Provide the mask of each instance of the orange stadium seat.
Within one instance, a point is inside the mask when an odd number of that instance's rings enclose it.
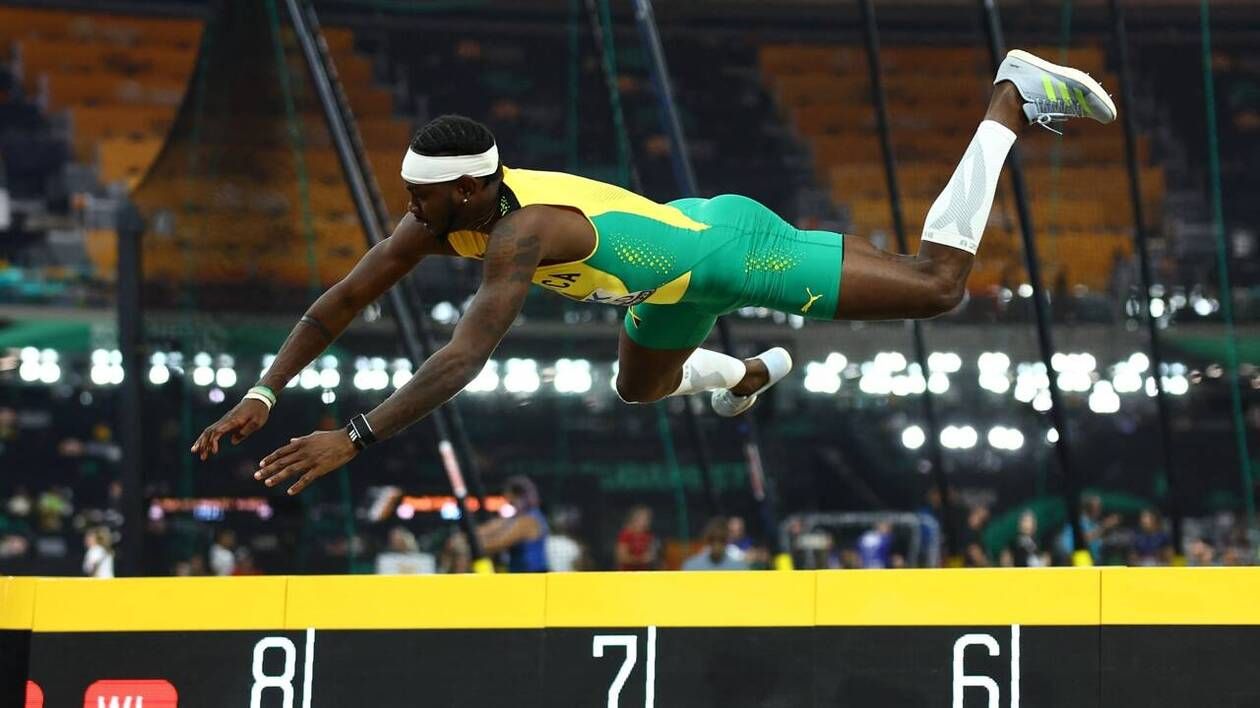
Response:
[[[98,166],[102,181],[109,183],[123,181],[132,187],[140,181],[161,150],[163,139],[150,137],[137,139],[123,138],[107,138],[98,144]]]

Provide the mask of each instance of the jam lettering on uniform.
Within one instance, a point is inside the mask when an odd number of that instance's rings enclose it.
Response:
[[[647,300],[655,293],[656,289],[645,290],[630,293],[623,295],[596,288],[581,301],[612,305],[619,307],[630,307],[641,303]]]
[[[542,286],[554,289],[567,289],[580,279],[581,273],[554,273],[546,276],[540,283]]]

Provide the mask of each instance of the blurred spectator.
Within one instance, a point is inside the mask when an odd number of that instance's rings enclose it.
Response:
[[[211,547],[209,551],[209,565],[213,574],[217,576],[228,576],[233,574],[235,563],[236,535],[232,529],[223,529],[218,532],[215,543]]]
[[[656,568],[658,563],[659,545],[651,530],[652,512],[650,508],[641,505],[631,508],[624,525],[618,536],[615,552],[615,562],[617,570],[630,571],[650,570]]]
[[[892,545],[893,539],[891,522],[880,522],[864,533],[859,539],[857,546],[862,568],[871,569],[878,569],[887,568],[893,566],[892,553]]]
[[[1019,519],[1017,536],[1003,553],[1002,562],[1003,566],[1030,567],[1044,567],[1050,565],[1049,553],[1042,551],[1037,536],[1037,516],[1029,510],[1022,513]]]
[[[1168,534],[1164,532],[1161,521],[1153,509],[1144,509],[1139,515],[1139,528],[1133,539],[1128,561],[1130,565],[1145,566],[1166,565],[1171,563],[1173,555],[1173,548]]]
[[[1192,566],[1210,566],[1217,565],[1215,549],[1211,543],[1202,539],[1197,539],[1190,543],[1188,550],[1187,557],[1188,564]]]
[[[471,552],[466,537],[461,533],[457,532],[451,534],[447,539],[439,556],[438,567],[438,573],[457,574],[467,573],[471,571]]]
[[[730,537],[730,545],[733,550],[737,552],[735,555],[746,555],[753,546],[753,542],[747,533],[745,520],[739,516],[731,516],[728,520],[728,529]]]
[[[573,533],[578,517],[576,510],[565,510],[554,513],[551,523],[551,532],[546,541],[546,553],[548,566],[551,572],[568,572],[584,569],[584,549]]]
[[[255,565],[254,557],[252,551],[247,547],[242,546],[236,550],[234,567],[232,575],[237,576],[243,576],[260,575],[264,573]]]
[[[88,531],[85,535],[84,542],[86,549],[83,565],[83,571],[85,575],[97,578],[114,578],[114,554],[109,530],[103,527],[96,527]]]
[[[408,530],[399,525],[390,530],[386,549],[377,556],[375,573],[388,575],[432,573],[436,572],[436,561],[431,554],[421,553],[414,535]]]
[[[1079,522],[1084,539],[1084,546],[1090,553],[1094,564],[1102,561],[1103,538],[1107,532],[1119,525],[1121,520],[1117,513],[1103,518],[1102,497],[1090,494],[1082,499]],[[1065,559],[1070,560],[1075,547],[1071,524],[1066,524],[1058,540],[1058,549]]]
[[[53,533],[61,530],[64,519],[73,513],[73,507],[70,501],[68,492],[60,489],[49,489],[40,495],[36,504],[36,511],[38,522],[38,527],[41,531]]]
[[[989,519],[989,509],[982,505],[976,505],[970,511],[959,542],[959,547],[962,551],[965,565],[969,567],[988,567],[992,564],[984,545],[982,535]]]
[[[705,527],[703,537],[705,548],[685,561],[682,566],[682,570],[693,571],[748,570],[748,564],[744,560],[732,558],[728,551],[730,543],[729,525],[725,518],[717,517],[710,520]]]
[[[546,540],[548,535],[547,522],[540,508],[539,494],[533,482],[524,476],[515,476],[506,481],[504,491],[512,515],[495,519],[478,527],[477,533],[485,553],[490,557],[506,552],[508,556],[508,571],[513,573],[532,572],[547,572]]]
[[[9,514],[15,517],[24,519],[30,516],[32,508],[32,502],[30,494],[25,487],[18,486],[14,494],[8,501],[6,506]]]

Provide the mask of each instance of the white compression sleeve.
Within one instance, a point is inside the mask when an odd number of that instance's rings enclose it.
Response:
[[[929,210],[921,239],[974,253],[978,250],[981,238],[989,217],[1003,163],[1016,139],[1016,134],[1006,127],[994,121],[985,120],[980,125],[963,158],[946,187]]]
[[[745,364],[742,360],[714,351],[698,348],[691,355],[683,365],[681,384],[670,396],[686,395],[710,390],[731,388],[737,385],[747,373]]]

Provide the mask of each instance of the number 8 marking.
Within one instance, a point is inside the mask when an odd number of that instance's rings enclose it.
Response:
[[[295,672],[296,648],[292,641],[284,637],[265,637],[255,645],[253,656],[253,673],[254,683],[251,690],[250,708],[261,708],[262,692],[270,688],[279,688],[282,693],[283,708],[293,708],[294,692],[292,681]],[[283,674],[279,676],[269,676],[263,673],[264,657],[268,649],[279,648],[284,652],[284,667]]]

